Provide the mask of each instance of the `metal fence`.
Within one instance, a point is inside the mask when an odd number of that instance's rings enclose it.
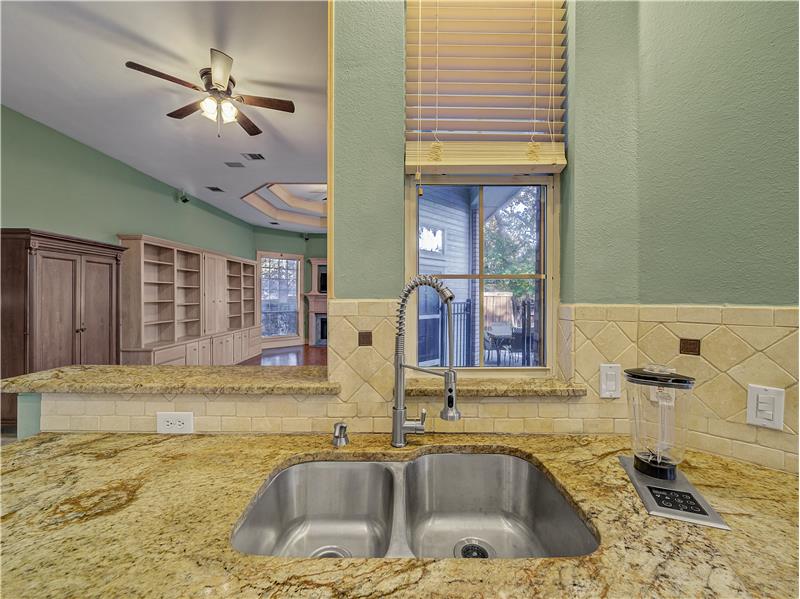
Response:
[[[467,367],[476,366],[473,344],[474,329],[473,324],[473,302],[469,299],[462,302],[452,302],[453,323],[454,331],[454,367]],[[446,305],[442,304],[440,308],[440,347],[442,351],[440,358],[440,365],[445,366],[448,347],[447,316]]]

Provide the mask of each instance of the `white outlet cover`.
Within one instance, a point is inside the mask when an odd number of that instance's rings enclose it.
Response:
[[[193,412],[156,412],[157,424],[157,433],[176,434],[190,434],[194,432]]]
[[[600,364],[600,398],[617,398],[621,397],[621,364]]]
[[[754,385],[750,384],[748,388],[747,408],[746,423],[779,430],[783,430],[785,393],[785,389]]]

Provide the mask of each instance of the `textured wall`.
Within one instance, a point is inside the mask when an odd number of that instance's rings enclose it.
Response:
[[[254,258],[253,230],[250,225],[196,199],[184,204],[177,202],[173,188],[15,111],[2,107],[2,203],[0,214],[3,227],[31,227],[115,244],[117,233],[143,233],[249,258]]]
[[[588,302],[787,304],[797,303],[797,195],[797,15],[797,4],[788,2],[580,2],[569,4],[569,95],[568,168],[562,179],[564,185],[562,221],[562,300]]]
[[[639,169],[641,256],[640,302],[786,304],[797,303],[798,269],[798,197],[797,172],[798,6],[796,2],[642,2],[639,9]]]
[[[638,266],[639,210],[636,171],[637,32],[638,2],[570,2],[568,17],[568,166],[562,177],[562,219],[561,296],[563,301],[604,302],[637,302],[639,265]]]
[[[335,269],[335,293],[340,298],[393,298],[402,287],[404,275],[403,253],[404,99],[404,3],[398,1],[360,0],[348,2],[337,2],[335,6],[334,169]]]

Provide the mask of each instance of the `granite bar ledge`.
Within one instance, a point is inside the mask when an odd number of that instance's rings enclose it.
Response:
[[[123,394],[227,394],[288,395],[338,395],[341,389],[340,384],[328,380],[326,366],[120,366],[106,366],[70,366],[18,376],[0,381],[0,391],[8,393],[88,393]]]

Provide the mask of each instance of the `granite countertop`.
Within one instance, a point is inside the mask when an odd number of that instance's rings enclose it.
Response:
[[[524,377],[514,378],[497,377],[475,378],[460,376],[457,381],[457,389],[460,397],[562,397],[585,396],[587,392],[585,384],[565,382],[557,379]],[[439,396],[442,392],[442,379],[438,377],[428,377],[406,378],[406,397],[422,397]]]
[[[15,393],[93,393],[148,394],[152,393],[205,394],[336,395],[340,392],[340,384],[328,381],[326,366],[124,366],[112,365],[108,366],[70,366],[18,376],[0,381],[0,391]]]
[[[247,435],[49,434],[2,447],[2,592],[7,597],[208,597],[425,598],[638,597],[796,597],[798,593],[798,477],[702,453],[689,452],[683,470],[734,530],[726,531],[648,516],[615,456],[629,450],[626,436],[442,435],[415,436],[408,448],[391,449],[388,435],[352,434],[348,447],[333,451],[328,435]],[[506,452],[538,463],[557,480],[600,535],[600,548],[590,555],[576,558],[485,560],[427,559],[293,559],[243,555],[230,548],[229,536],[235,522],[271,471],[312,459],[405,460],[428,452]]]

